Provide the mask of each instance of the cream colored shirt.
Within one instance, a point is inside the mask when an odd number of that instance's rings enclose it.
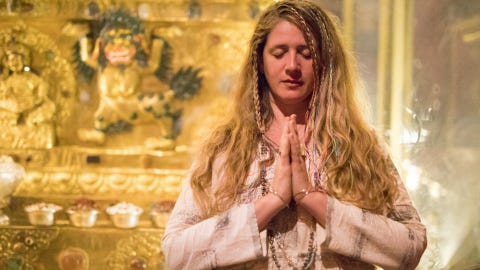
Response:
[[[221,214],[204,220],[199,218],[199,210],[194,200],[190,186],[190,177],[186,178],[181,192],[166,227],[162,247],[169,269],[278,269],[276,262],[284,269],[302,269],[309,256],[314,254],[313,261],[307,269],[373,269],[377,266],[386,269],[415,269],[426,247],[426,230],[417,213],[400,178],[396,172],[399,190],[399,196],[395,203],[395,208],[399,214],[394,218],[378,215],[344,203],[332,197],[328,197],[326,225],[324,228],[307,217],[292,204],[277,215],[268,225],[275,233],[273,237],[267,237],[267,230],[262,231],[258,230],[254,207],[255,200],[262,196],[260,180],[260,164],[266,164],[266,180],[271,182],[278,155],[271,150],[266,155],[259,154],[250,169],[246,182],[246,187],[233,208]],[[214,164],[213,188],[222,179],[221,170],[221,157]],[[309,246],[314,246],[313,252],[309,250]],[[275,253],[270,248],[273,243]]]

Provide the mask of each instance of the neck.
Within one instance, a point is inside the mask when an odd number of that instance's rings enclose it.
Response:
[[[309,100],[304,101],[296,104],[286,104],[282,103],[277,100],[271,95],[270,101],[274,115],[274,121],[281,121],[285,119],[285,117],[290,116],[294,114],[296,115],[297,123],[299,125],[306,125],[306,117],[309,104]]]
[[[283,128],[288,116],[295,114],[297,119],[297,128],[301,142],[305,142],[306,138],[305,139],[306,116],[308,104],[299,106],[294,105],[290,106],[278,106],[278,103],[272,102],[271,104],[274,116],[273,120],[266,133],[267,137],[276,144],[279,145],[280,140]]]

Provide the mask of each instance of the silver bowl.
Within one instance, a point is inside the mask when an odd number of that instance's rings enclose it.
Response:
[[[50,226],[54,224],[54,214],[63,208],[59,206],[54,204],[47,204],[42,202],[42,203],[33,204],[25,207],[25,211],[27,212],[29,222],[33,225]]]
[[[54,224],[54,212],[46,210],[37,210],[39,211],[34,211],[28,212],[28,218],[29,222],[33,225],[50,226]]]
[[[150,214],[150,217],[152,221],[155,226],[161,228],[165,228],[166,224],[168,221],[170,214],[170,212],[156,212],[152,211]]]
[[[4,155],[0,155],[0,226],[5,226],[10,224],[10,218],[6,214],[2,212],[2,209],[7,207],[10,203],[10,198],[13,193],[18,185],[19,185],[25,174],[25,169],[19,164],[15,163],[12,157]]]
[[[115,227],[122,228],[133,228],[137,226],[139,221],[139,218],[143,211],[143,209],[133,204],[125,202],[121,202],[117,204],[112,206],[111,206],[106,209],[107,214],[109,215]]]
[[[115,227],[124,229],[133,228],[137,226],[139,221],[139,217],[141,213],[117,213],[110,215],[110,217]]]
[[[67,210],[71,223],[76,227],[92,227],[96,224],[97,216],[99,211],[95,209],[77,209],[71,208]]]
[[[176,201],[170,200],[164,200],[160,201],[157,201],[151,204],[150,217],[153,223],[156,227],[164,228],[165,227],[173,208],[174,208],[175,202]]]

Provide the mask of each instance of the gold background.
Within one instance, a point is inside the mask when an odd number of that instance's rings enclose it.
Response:
[[[55,103],[57,110],[54,120],[56,134],[53,146],[41,139],[49,134],[33,127],[29,132],[19,131],[19,127],[27,130],[26,125],[2,126],[6,131],[0,137],[1,154],[13,156],[26,170],[26,175],[14,193],[9,206],[3,211],[11,217],[10,226],[0,227],[0,270],[20,257],[23,269],[60,269],[59,257],[73,251],[83,256],[83,264],[77,269],[161,269],[163,265],[160,243],[164,223],[157,226],[150,220],[149,211],[153,202],[175,201],[180,189],[181,182],[190,164],[192,155],[213,124],[224,112],[231,84],[240,67],[255,20],[249,11],[259,12],[266,4],[262,2],[206,1],[201,2],[201,15],[188,12],[199,5],[183,1],[55,1],[12,1],[8,10],[9,1],[0,1],[0,42],[4,50],[13,35],[19,43],[27,45],[32,51],[32,67],[47,84],[49,98]],[[81,37],[92,30],[90,25],[98,19],[98,14],[121,7],[140,18],[148,42],[153,34],[162,36],[173,48],[172,71],[187,66],[199,68],[203,83],[198,94],[189,100],[183,101],[182,128],[172,147],[164,148],[149,144],[148,138],[159,138],[162,134],[154,121],[132,126],[132,131],[112,135],[106,134],[102,140],[81,140],[78,130],[93,130],[94,113],[100,103],[96,83],[97,69],[92,82],[83,81],[76,73],[73,58],[73,46]],[[101,210],[94,228],[79,228],[71,225],[65,210],[78,199],[84,197],[95,200]],[[114,227],[104,210],[109,206],[122,201],[133,203],[145,209],[135,229],[119,229]],[[64,209],[56,213],[54,227],[30,226],[23,206],[40,201],[58,204]],[[161,86],[153,74],[144,74],[139,92]],[[11,138],[20,138],[20,144]]]

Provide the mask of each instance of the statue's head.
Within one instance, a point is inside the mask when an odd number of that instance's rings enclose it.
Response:
[[[133,34],[131,30],[125,27],[111,27],[102,31],[101,38],[102,46],[105,57],[108,62],[113,65],[129,65],[133,61],[137,51],[135,42],[139,42]]]
[[[2,59],[2,63],[4,68],[8,69],[14,72],[18,72],[23,70],[27,66],[31,65],[31,50],[26,46],[20,43],[16,42],[10,42],[4,50],[4,55]]]
[[[122,9],[106,13],[103,26],[99,36],[101,43],[100,57],[99,62],[100,66],[104,67],[108,64],[121,67],[127,66],[136,61],[138,61],[140,66],[144,66],[146,63],[145,52],[143,44],[143,30],[141,26],[141,22],[126,11]]]

